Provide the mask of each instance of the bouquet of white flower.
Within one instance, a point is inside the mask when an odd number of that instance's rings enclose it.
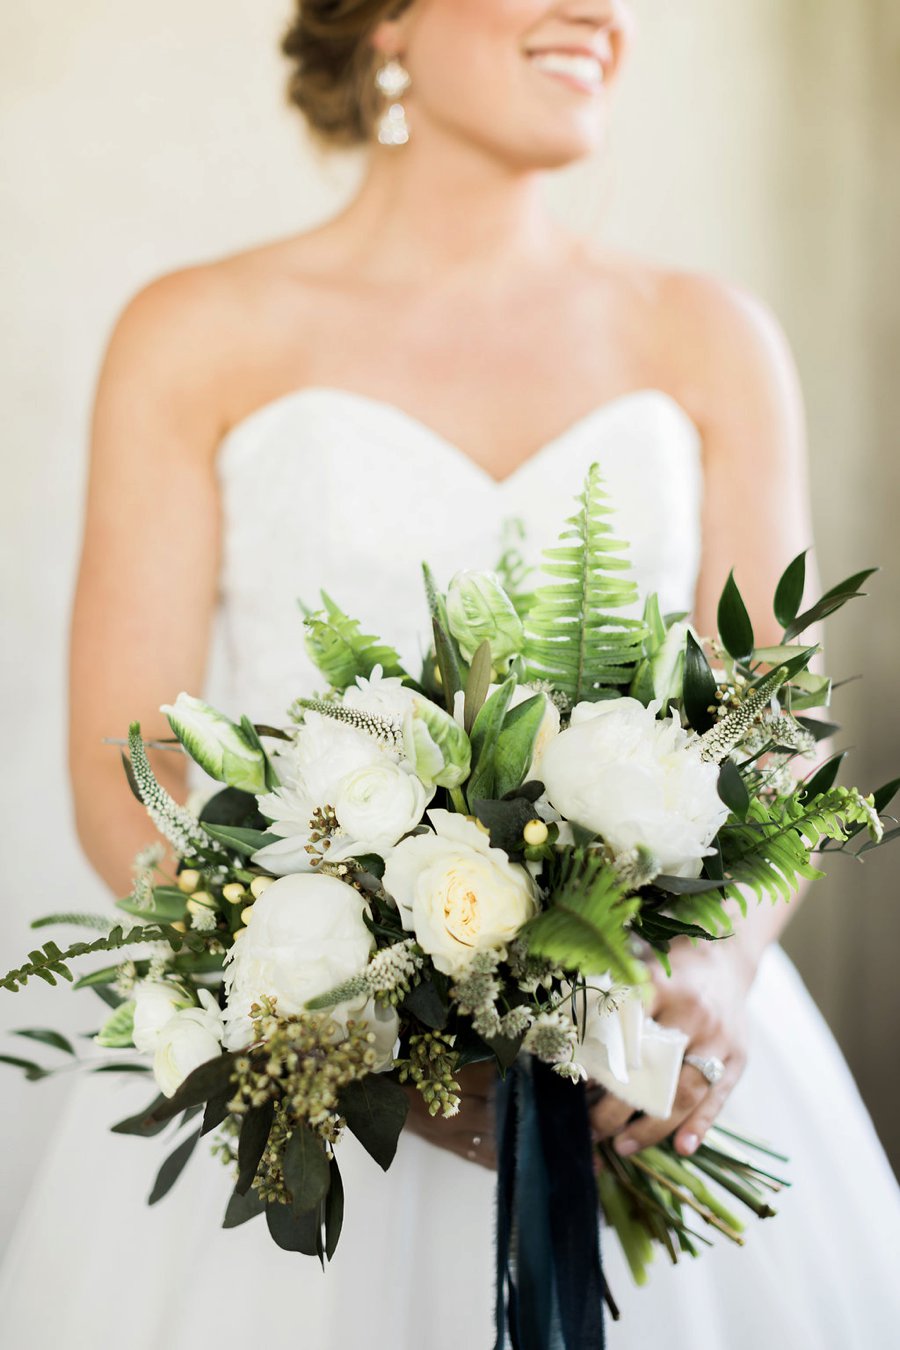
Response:
[[[121,1068],[135,1069],[133,1049],[146,1057],[162,1095],[117,1131],[145,1136],[203,1117],[162,1167],[151,1200],[172,1186],[201,1136],[217,1130],[217,1149],[234,1174],[226,1227],[262,1215],[280,1247],[331,1259],[345,1208],[339,1168],[341,1134],[349,1129],[383,1168],[390,1166],[414,1088],[437,1116],[458,1110],[460,1069],[482,1060],[498,1066],[499,1219],[498,1306],[514,1317],[517,1257],[523,1269],[544,1270],[569,1345],[595,1344],[604,1301],[616,1311],[599,1266],[596,1192],[639,1281],[655,1245],[695,1255],[705,1238],[688,1226],[692,1215],[737,1239],[742,1226],[715,1186],[764,1216],[780,1183],[752,1155],[774,1153],[717,1125],[690,1159],[668,1144],[625,1159],[603,1144],[597,1184],[584,1084],[589,1078],[651,1116],[670,1115],[687,1037],[647,1016],[648,961],[662,962],[674,937],[716,942],[732,931],[726,899],[789,898],[799,878],[818,875],[809,858],[823,846],[863,852],[883,840],[881,817],[899,783],[867,796],[835,784],[840,756],[801,779],[790,767],[832,728],[804,712],[830,702],[829,679],[808,669],[815,649],[795,642],[808,627],[860,592],[864,571],[799,613],[805,577],[803,554],[787,568],[774,599],[783,645],[760,650],[733,576],[721,596],[718,638],[701,642],[681,615],[662,615],[654,595],[640,607],[594,465],[558,545],[545,552],[546,585],[525,595],[507,556],[501,574],[459,572],[444,595],[424,568],[435,642],[422,672],[414,679],[393,649],[366,633],[329,598],[306,618],[306,644],[326,683],[320,697],[298,699],[284,728],[233,721],[186,693],[164,708],[177,742],[222,787],[196,815],[172,800],[155,780],[138,724],[130,728],[126,766],[131,786],[178,857],[174,875],[162,876],[163,846],[137,859],[134,890],[118,906],[138,921],[126,929],[95,916],[56,915],[40,922],[86,922],[102,935],[64,950],[51,941],[0,982],[13,991],[33,977],[71,979],[69,961],[92,952],[119,952],[115,962],[82,978],[111,1008],[96,1042],[122,1054]],[[555,1213],[540,1187],[516,1185],[525,1157],[553,1178]],[[563,1271],[561,1225],[577,1226],[582,1269]],[[72,1046],[55,1032],[25,1032],[68,1054]],[[35,1078],[49,1071],[30,1061],[6,1057]]]

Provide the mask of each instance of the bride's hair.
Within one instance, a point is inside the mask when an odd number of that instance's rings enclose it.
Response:
[[[302,111],[315,134],[330,146],[350,146],[369,141],[379,102],[374,86],[373,71],[379,58],[368,39],[381,20],[395,16],[408,7],[412,0],[296,0],[296,14],[282,41],[282,51],[293,63],[288,84],[288,100]]]

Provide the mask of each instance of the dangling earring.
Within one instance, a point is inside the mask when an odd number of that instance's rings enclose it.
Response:
[[[377,126],[377,138],[379,143],[390,146],[398,146],[407,143],[409,139],[409,129],[404,106],[399,100],[409,87],[411,82],[409,73],[397,58],[387,58],[375,73],[375,82],[380,93],[390,102],[379,118]]]

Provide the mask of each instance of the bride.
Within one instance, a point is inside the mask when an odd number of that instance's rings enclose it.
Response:
[[[458,566],[492,566],[503,515],[521,520],[529,562],[554,538],[589,463],[599,460],[642,588],[659,590],[664,610],[689,609],[701,634],[715,630],[715,602],[730,567],[735,567],[761,644],[781,637],[768,608],[780,570],[810,539],[802,406],[792,361],[776,322],[757,301],[725,284],[610,252],[554,224],[541,199],[546,174],[597,151],[631,36],[630,5],[614,0],[303,0],[284,43],[293,66],[290,94],[326,145],[369,144],[368,173],[350,206],[319,229],[157,280],[127,306],[109,346],[96,401],[88,514],[73,626],[71,753],[79,835],[94,866],[117,895],[130,889],[130,860],[147,842],[147,822],[103,740],[139,716],[148,737],[168,730],[157,708],[183,688],[271,722],[318,679],[304,652],[297,597],[314,602],[320,585],[413,658],[425,621],[416,572],[424,556],[444,582]],[[217,1162],[201,1157],[159,1208],[143,1208],[156,1146],[102,1132],[141,1104],[133,1084],[98,1093],[98,1079],[77,1090],[11,1252],[1,1301],[9,1345],[181,1350],[199,1343],[339,1350],[359,1342],[408,1350],[491,1346],[493,1187],[488,1089],[479,1077],[457,1122],[413,1120],[388,1179],[347,1139],[341,1153],[350,1208],[339,1252],[327,1271],[276,1249],[255,1225],[219,1231],[228,1182]],[[751,1225],[743,1251],[722,1243],[673,1269],[658,1258],[648,1288],[635,1289],[613,1238],[604,1239],[605,1270],[624,1317],[608,1331],[613,1348],[662,1343],[680,1350],[748,1350],[761,1344],[840,1350],[888,1344],[900,1226],[892,1176],[845,1062],[778,940],[790,910],[754,904],[728,943],[672,944],[672,978],[656,974],[655,1018],[689,1032],[691,1052],[722,1059],[726,1075],[714,1085],[686,1065],[670,1119],[638,1118],[611,1094],[593,1108],[593,1127],[625,1153],[675,1133],[677,1150],[690,1154],[715,1119],[776,1141],[793,1159],[778,1218]],[[191,786],[176,755],[157,755],[156,771],[176,797]]]

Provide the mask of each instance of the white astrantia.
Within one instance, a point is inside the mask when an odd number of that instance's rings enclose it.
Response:
[[[712,852],[710,844],[729,813],[717,793],[718,766],[703,760],[699,740],[681,727],[677,714],[658,719],[659,701],[645,707],[636,699],[622,698],[575,705],[570,726],[551,742],[542,757],[541,776],[550,803],[566,819],[598,833],[617,855],[642,846],[656,857],[664,874],[693,878],[700,874],[703,858]]]
[[[272,822],[267,829],[279,839],[254,853],[253,861],[279,876],[312,870],[315,864],[309,845],[316,830],[312,820],[316,813],[331,807],[337,820],[327,848],[317,847],[331,862],[388,849],[418,824],[434,790],[427,790],[408,763],[365,732],[318,713],[307,711],[289,747],[282,749],[274,759],[282,782],[277,790],[258,797],[259,810]]]
[[[201,989],[198,994],[200,1005],[181,1008],[164,1024],[157,1034],[153,1065],[153,1073],[161,1092],[168,1097],[173,1096],[184,1080],[197,1068],[220,1054],[223,1030],[221,1010],[209,990]]]
[[[228,953],[225,980],[227,994],[225,1042],[228,1049],[240,1049],[252,1041],[251,1006],[265,996],[275,1000],[279,1014],[303,1014],[307,1002],[364,973],[375,943],[363,917],[369,912],[363,897],[351,886],[330,875],[300,874],[282,877],[271,884],[255,902],[247,918],[246,930]],[[341,1028],[351,1016],[355,1021],[368,1021],[375,1037],[379,1068],[385,1067],[392,1055],[399,1026],[394,1010],[381,1009],[365,995],[327,1010],[330,1018]]]
[[[418,943],[442,973],[457,975],[466,970],[476,953],[490,948],[501,948],[513,940],[538,907],[533,879],[524,867],[511,863],[505,851],[491,846],[488,834],[473,818],[438,809],[427,812],[433,831],[404,839],[387,857],[383,882],[385,889],[396,903],[405,929],[414,932]]]

